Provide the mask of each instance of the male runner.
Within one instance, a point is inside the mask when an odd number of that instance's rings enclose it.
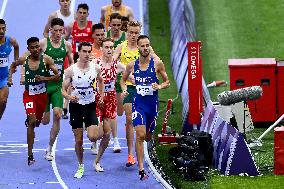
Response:
[[[27,116],[26,127],[27,125],[27,132],[28,154],[28,165],[30,166],[35,162],[32,151],[34,142],[35,134],[34,128],[39,126],[42,120],[46,105],[47,101],[47,81],[58,81],[60,78],[58,71],[54,62],[50,57],[42,54],[41,49],[39,43],[39,39],[36,37],[32,37],[27,40],[28,49],[31,54],[27,57],[22,57],[17,60],[11,64],[10,76],[9,81],[12,85],[12,74],[15,70],[17,65],[24,65],[25,71],[25,90],[23,96],[23,101],[25,108]],[[54,76],[49,76],[49,70],[52,70]]]
[[[85,42],[81,42],[78,47],[78,52],[79,58],[77,63],[69,67],[65,72],[65,76],[62,87],[62,94],[66,99],[70,100],[69,108],[70,110],[70,124],[72,127],[75,139],[75,150],[79,164],[78,169],[74,177],[76,178],[80,178],[84,175],[83,152],[83,124],[84,122],[87,129],[87,135],[90,141],[93,142],[97,141],[102,134],[102,131],[99,130],[98,124],[98,120],[96,114],[96,104],[100,106],[103,105],[103,92],[104,88],[103,79],[101,75],[100,67],[96,64],[90,63],[90,56],[92,48],[92,44]],[[98,91],[100,94],[100,98],[98,104],[96,102],[93,84],[97,81],[98,85]],[[70,85],[72,88],[71,95],[67,94],[67,90]],[[97,168],[101,168],[100,164],[96,164]]]
[[[121,15],[118,13],[114,13],[110,15],[110,29],[111,30],[107,31],[107,37],[109,37],[113,39],[114,41],[114,48],[118,47],[116,46],[118,45],[124,41],[125,41],[125,32],[121,31],[121,25],[122,27],[121,19]]]
[[[102,42],[105,37],[104,26],[103,24],[99,23],[98,24],[94,24],[92,27],[93,46],[92,47],[91,60],[95,59],[95,58],[97,59],[101,57],[103,53],[101,48],[102,46]]]
[[[104,6],[101,9],[101,15],[100,22],[104,24],[107,32],[109,28],[110,19],[110,15],[113,13],[118,13],[122,16],[124,16],[128,17],[131,22],[134,18],[133,10],[130,7],[123,4],[122,5],[122,0],[112,0],[112,4]]]
[[[136,130],[136,144],[135,144],[138,163],[140,180],[144,180],[148,178],[148,177],[143,168],[144,150],[143,144],[144,140],[148,141],[152,139],[152,135],[156,126],[156,121],[158,109],[158,90],[166,88],[170,85],[166,71],[163,62],[158,58],[154,59],[151,55],[151,51],[149,38],[145,35],[140,35],[137,40],[139,50],[140,58],[134,62],[129,63],[123,76],[121,82],[122,87],[124,96],[128,94],[125,83],[129,75],[133,73],[134,75],[136,87],[132,109],[132,115],[133,125]],[[161,76],[163,83],[159,84],[158,76]]]
[[[19,46],[15,38],[6,35],[6,25],[5,20],[1,19],[0,20],[0,120],[1,120],[5,110],[9,93],[9,89],[7,83],[8,83],[9,71],[9,56],[12,50],[12,46],[14,49],[14,60],[16,61],[19,57]]]
[[[50,138],[49,145],[46,151],[45,159],[49,161],[53,160],[52,152],[52,148],[60,129],[60,120],[62,112],[63,102],[63,97],[61,93],[62,84],[64,71],[64,61],[66,56],[68,57],[69,65],[73,64],[72,50],[71,45],[69,42],[62,38],[64,31],[64,21],[60,18],[55,18],[51,20],[51,25],[50,30],[51,34],[50,37],[45,38],[40,41],[41,48],[44,53],[52,58],[59,72],[61,79],[58,81],[49,81],[47,84],[47,89],[48,99],[46,108],[44,116],[42,122],[44,125],[49,124],[50,120],[50,105],[52,105],[53,111],[53,124],[50,133]],[[49,75],[53,75],[52,71]]]

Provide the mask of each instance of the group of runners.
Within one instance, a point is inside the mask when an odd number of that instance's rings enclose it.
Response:
[[[112,0],[112,3],[101,8],[101,16],[100,23],[95,23],[89,20],[89,6],[84,3],[78,5],[75,14],[70,9],[71,0],[59,0],[60,9],[52,13],[49,17],[43,33],[44,38],[30,37],[27,41],[27,51],[23,56],[19,57],[19,46],[15,38],[6,35],[6,21],[0,18],[0,121],[6,107],[9,91],[9,87],[13,85],[13,75],[16,71],[17,66],[21,66],[21,82],[24,86],[23,101],[27,117],[25,124],[27,128],[28,160],[28,166],[32,165],[35,161],[32,151],[35,137],[35,128],[41,124],[50,124],[50,108],[52,107],[53,121],[48,146],[46,150],[45,159],[53,162],[52,148],[60,129],[60,118],[69,119],[75,139],[75,150],[79,166],[74,176],[76,178],[81,178],[84,174],[83,149],[83,134],[86,129],[88,139],[92,142],[91,152],[96,155],[93,165],[96,172],[103,172],[104,170],[100,163],[103,154],[110,142],[110,136],[113,135],[113,151],[118,154],[121,150],[117,135],[117,116],[125,115],[126,136],[128,149],[127,167],[133,166],[136,162],[133,151],[134,135],[134,129],[136,133],[136,140],[135,144],[136,156],[138,163],[140,181],[148,178],[143,166],[144,154],[143,142],[151,140],[153,132],[155,128],[158,109],[158,90],[169,87],[169,81],[163,63],[150,46],[149,36],[141,35],[141,24],[134,20],[133,10],[122,3],[122,0]],[[8,57],[14,47],[14,60],[10,65]],[[158,82],[160,77],[163,82]],[[100,146],[97,142],[101,139]]]

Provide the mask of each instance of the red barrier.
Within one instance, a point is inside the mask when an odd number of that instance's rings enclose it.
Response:
[[[284,126],[280,127],[276,127],[274,130],[274,174],[279,175],[281,174],[284,175]]]
[[[188,121],[190,125],[199,125],[201,121],[200,114],[202,110],[202,62],[200,53],[201,43],[201,42],[197,41],[199,42],[190,42],[187,44],[188,50],[188,85],[189,105],[189,112]]]

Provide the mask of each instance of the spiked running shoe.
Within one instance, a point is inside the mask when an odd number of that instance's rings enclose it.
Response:
[[[126,167],[130,167],[136,164],[136,162],[134,156],[130,155],[128,155],[128,159],[126,165]]]
[[[139,171],[139,176],[141,181],[143,181],[149,178],[149,176],[145,173],[144,169],[141,171]]]
[[[79,165],[78,169],[75,175],[74,174],[74,178],[82,178],[82,177],[84,173],[84,165]]]
[[[28,155],[28,166],[30,166],[35,163],[35,160],[32,153],[29,157]]]

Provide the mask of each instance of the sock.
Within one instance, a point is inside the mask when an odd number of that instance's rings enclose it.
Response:
[[[63,108],[63,114],[66,115],[68,111],[67,108]]]
[[[118,139],[119,138],[115,137],[113,139],[115,143],[118,143]]]
[[[49,145],[48,144],[47,150],[48,152],[52,152],[52,147]]]

